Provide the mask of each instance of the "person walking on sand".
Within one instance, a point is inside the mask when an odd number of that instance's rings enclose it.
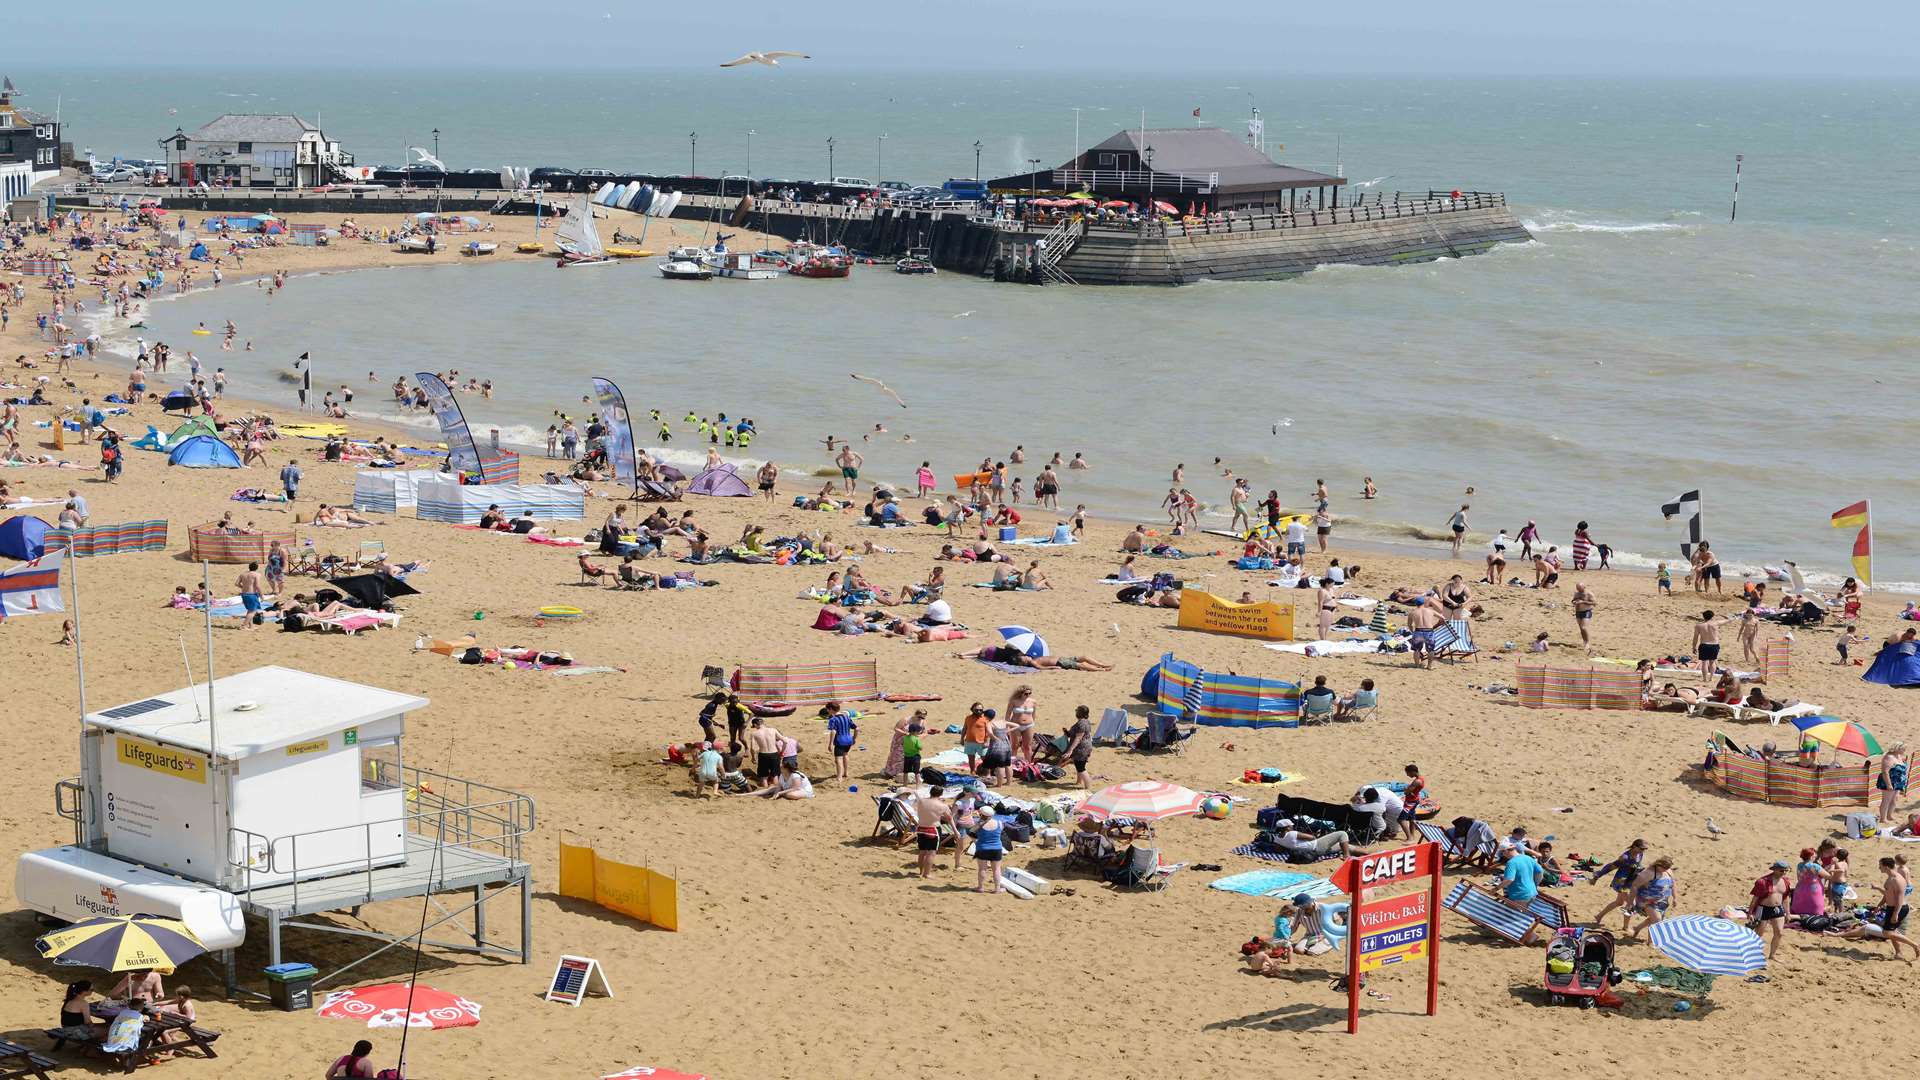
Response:
[[[290,458],[279,474],[286,499],[289,503],[296,501],[299,487],[303,475],[296,460]]]
[[[1076,783],[1083,790],[1090,790],[1089,779],[1087,770],[1092,752],[1092,732],[1089,706],[1081,705],[1075,708],[1075,722],[1065,732],[1068,742],[1063,755],[1071,762],[1076,774]]]
[[[1471,508],[1468,504],[1463,503],[1458,510],[1448,519],[1448,526],[1452,534],[1451,549],[1451,556],[1457,559],[1460,555],[1463,542],[1468,529],[1467,511]]]
[[[262,620],[260,614],[264,608],[262,597],[268,590],[258,562],[250,562],[246,570],[237,577],[236,584],[249,628],[257,627]]]
[[[1636,877],[1633,886],[1633,899],[1624,911],[1623,932],[1627,929],[1635,914],[1643,916],[1640,925],[1632,930],[1629,936],[1636,938],[1649,927],[1665,918],[1668,911],[1677,899],[1677,884],[1672,874],[1673,860],[1664,856],[1656,860]]]
[[[836,779],[843,782],[851,780],[848,756],[857,742],[859,726],[856,720],[836,701],[823,706],[821,711],[826,714],[826,723],[830,738],[830,745],[834,762]]]
[[[1608,873],[1612,875],[1609,884],[1614,893],[1614,898],[1593,917],[1592,922],[1603,925],[1608,914],[1617,909],[1623,909],[1632,903],[1633,896],[1633,885],[1639,873],[1647,852],[1647,842],[1637,837],[1617,858],[1593,871],[1589,882],[1597,885]]]
[[[1885,825],[1895,821],[1895,806],[1899,797],[1907,791],[1909,770],[1907,749],[1904,742],[1895,742],[1888,746],[1882,758],[1875,784],[1879,797],[1877,820]]]
[[[848,495],[854,494],[860,468],[864,462],[864,456],[853,450],[851,443],[843,445],[836,459],[841,471],[843,492]]]
[[[1583,649],[1591,655],[1592,645],[1590,632],[1596,604],[1594,595],[1584,582],[1576,582],[1571,599],[1573,612]]]
[[[1230,530],[1243,533],[1252,531],[1252,527],[1248,507],[1251,496],[1250,487],[1245,477],[1234,479],[1229,496],[1231,515]]]
[[[1697,657],[1703,682],[1711,680],[1717,673],[1721,645],[1718,637],[1721,620],[1710,610],[1703,610],[1701,620],[1693,625],[1691,647]]]
[[[776,489],[779,472],[778,466],[769,459],[757,471],[756,477],[758,488],[768,503],[772,503],[776,497]]]

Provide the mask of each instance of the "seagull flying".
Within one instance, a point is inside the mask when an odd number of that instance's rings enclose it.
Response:
[[[889,387],[877,378],[850,373],[851,378],[874,385],[890,397],[904,409],[908,408],[906,404],[893,389]]]
[[[974,310],[969,310],[950,316],[955,319],[969,317],[976,313]]]
[[[1368,188],[1376,186],[1388,180],[1393,178],[1393,175],[1378,177],[1364,181],[1352,183],[1350,186],[1357,188]]]
[[[811,59],[808,54],[789,51],[776,51],[760,52],[756,51],[746,53],[735,59],[722,63],[721,67],[732,67],[755,63],[777,68],[779,58]]]

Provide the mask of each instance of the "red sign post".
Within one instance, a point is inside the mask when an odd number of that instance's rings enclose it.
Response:
[[[1358,1033],[1360,980],[1364,972],[1423,957],[1429,962],[1427,1016],[1437,1014],[1438,980],[1438,916],[1441,909],[1441,856],[1438,844],[1428,843],[1350,859],[1333,874],[1333,882],[1352,897],[1349,909],[1347,972],[1349,1033]],[[1428,887],[1423,891],[1369,899],[1369,891],[1426,878]]]

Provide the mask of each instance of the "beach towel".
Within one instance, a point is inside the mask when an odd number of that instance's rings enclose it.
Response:
[[[1018,665],[980,659],[976,658],[977,662],[1004,673],[1019,675],[1025,675],[1040,671],[1050,671],[1058,669],[1039,669],[1023,667]]]
[[[604,666],[568,666],[553,669],[553,673],[558,676],[577,676],[619,672],[620,668]]]
[[[1303,774],[1287,773],[1281,779],[1269,781],[1264,779],[1256,780],[1250,780],[1243,777],[1236,778],[1228,782],[1235,785],[1264,788],[1271,788],[1299,782],[1308,778]]]
[[[1266,862],[1285,863],[1291,861],[1285,853],[1260,850],[1252,844],[1246,844],[1229,849],[1229,853],[1243,856]]]
[[[1375,605],[1368,627],[1369,631],[1382,634],[1391,632],[1391,626],[1389,621],[1387,607],[1385,603]]]
[[[1037,536],[1019,538],[1006,542],[1014,545],[1027,546],[1068,546],[1079,542],[1074,539],[1069,539],[1065,541],[1059,541],[1050,536]]]
[[[1316,656],[1367,654],[1381,652],[1381,643],[1376,640],[1315,640],[1317,641],[1264,643],[1264,647],[1283,653]]]
[[[1210,888],[1249,896],[1290,898],[1303,892],[1316,899],[1343,895],[1342,891],[1329,880],[1305,872],[1273,870],[1256,870],[1224,877],[1209,883]]]

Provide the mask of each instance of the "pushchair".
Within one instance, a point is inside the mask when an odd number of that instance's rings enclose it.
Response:
[[[1621,981],[1622,976],[1615,964],[1615,940],[1607,931],[1574,927],[1563,927],[1557,931],[1547,948],[1544,982],[1552,1003],[1560,1004],[1570,999],[1578,999],[1581,1008],[1591,1008]]]

